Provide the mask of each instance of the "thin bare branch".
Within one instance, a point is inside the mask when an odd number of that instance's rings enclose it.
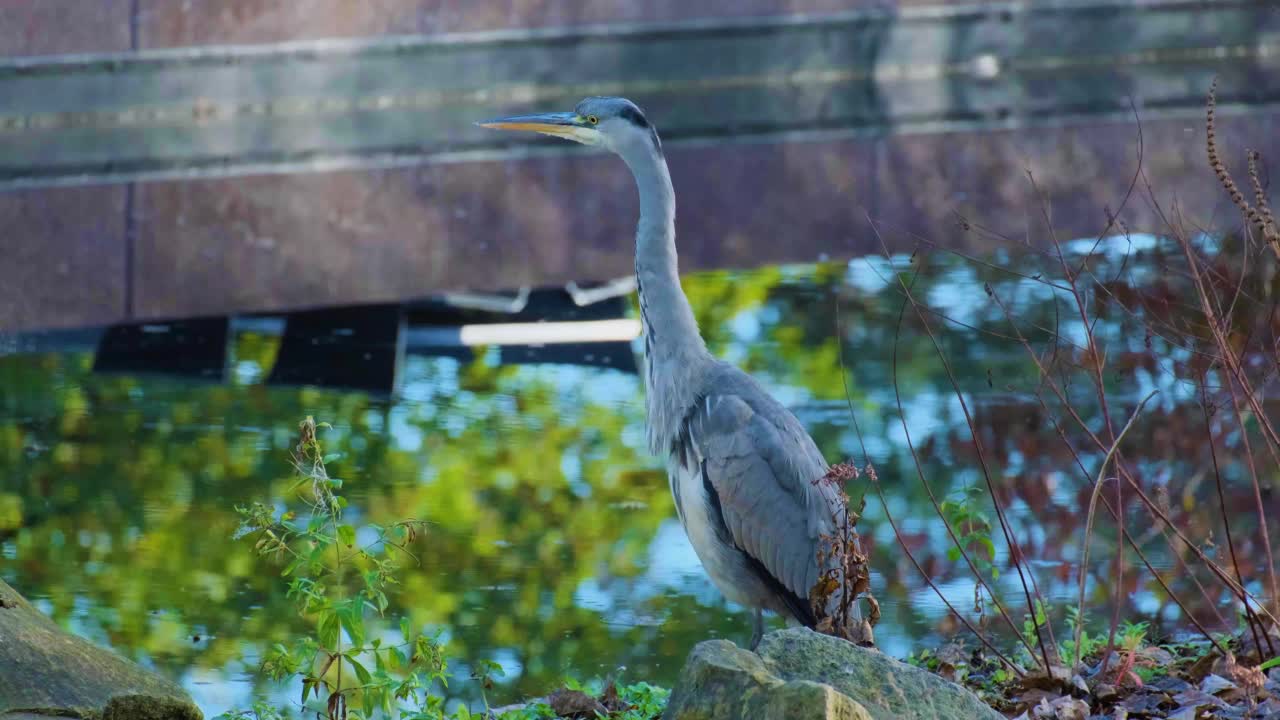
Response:
[[[848,407],[851,422],[853,425],[863,458],[864,466],[870,465],[870,460],[855,412],[847,379],[847,370],[844,355],[844,337],[842,324],[840,316],[840,302],[839,293],[836,291],[833,304],[838,360],[840,365],[842,386]]]
[[[1025,675],[1025,671],[1008,658],[978,629],[956,609],[937,586],[927,572],[915,557],[908,547],[892,515],[880,484],[877,478],[872,481],[884,509],[886,518],[890,524],[899,545],[903,550],[906,556],[928,585],[953,615],[986,647],[1019,676]]]
[[[899,417],[918,478],[923,486],[936,514],[942,521],[947,534],[970,570],[978,584],[986,591],[998,613],[1013,632],[1022,642],[1030,654],[1034,657],[1034,650],[1022,637],[1018,627],[980,572],[943,512],[932,488],[927,481],[905,417],[897,375],[898,364],[897,359],[899,335],[907,304],[905,300],[900,309],[894,340],[891,368],[891,381],[894,388]]]
[[[1240,429],[1243,448],[1252,483],[1259,525],[1263,540],[1269,588],[1275,614],[1280,617],[1280,586],[1277,582],[1276,569],[1267,521],[1267,516],[1261,490],[1257,465],[1255,461],[1247,427],[1234,384],[1228,383],[1232,398],[1233,409]]]
[[[1092,491],[1086,517],[1085,531],[1082,540],[1078,594],[1078,618],[1084,618],[1085,582],[1085,571],[1088,566],[1088,556],[1096,508],[1104,483],[1106,469],[1119,448],[1120,444],[1141,413],[1148,401],[1157,394],[1159,390],[1153,390],[1141,401],[1104,456]],[[1075,655],[1071,666],[1076,667],[1080,660],[1081,636],[1084,622],[1077,622],[1075,630]]]
[[[1027,581],[1025,565],[1020,546],[1013,534],[986,461],[979,433],[968,406],[949,361],[930,325],[926,315],[921,309],[912,292],[911,287],[898,276],[899,286],[925,330],[943,366],[955,394],[959,401],[968,426],[979,464],[1010,554],[1010,559],[1018,575],[1023,589],[1029,612],[1034,619],[1036,612],[1036,605],[1032,597],[1032,590]],[[947,526],[949,535],[969,564],[976,577],[982,577],[956,537],[930,490],[929,494],[939,516]],[[894,383],[895,393],[898,397],[899,409],[903,427],[910,445],[909,431],[902,410],[896,374],[897,339],[895,335],[894,356]],[[1037,637],[1046,672],[1051,668],[1049,653],[1043,637],[1037,624]],[[885,257],[891,257],[887,246],[877,231]],[[1028,648],[1033,658],[1035,653]],[[868,216],[868,222],[874,225]],[[1006,621],[1013,622],[1006,616]],[[989,592],[995,602],[994,595]]]

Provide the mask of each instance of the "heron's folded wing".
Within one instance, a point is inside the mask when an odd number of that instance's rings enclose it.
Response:
[[[814,483],[825,473],[826,465],[799,424],[789,414],[783,419],[762,417],[743,399],[732,394],[705,397],[688,419],[687,434],[701,463],[708,493],[717,504],[729,539],[793,596],[787,604],[799,603],[811,619],[808,603],[809,591],[817,579],[817,536],[829,526],[821,513],[830,511],[824,491]],[[806,620],[797,608],[793,608],[798,620]]]

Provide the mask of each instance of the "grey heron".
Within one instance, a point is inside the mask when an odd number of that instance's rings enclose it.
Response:
[[[798,419],[744,372],[710,355],[679,280],[675,239],[675,194],[659,136],[640,108],[626,98],[591,96],[570,112],[515,116],[478,123],[493,129],[537,132],[607,149],[620,156],[633,174],[640,196],[635,265],[644,342],[647,432],[650,451],[667,461],[668,478],[678,515],[693,548],[712,581],[727,598],[754,611],[752,650],[764,634],[762,610],[770,610],[811,628],[817,623],[809,594],[819,577],[819,548],[824,536],[833,537],[845,511],[837,488],[821,481],[829,467]]]

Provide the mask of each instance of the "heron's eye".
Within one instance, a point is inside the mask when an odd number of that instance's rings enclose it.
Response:
[[[590,124],[594,125],[598,124],[599,120],[598,116],[592,115],[587,116],[587,120]]]

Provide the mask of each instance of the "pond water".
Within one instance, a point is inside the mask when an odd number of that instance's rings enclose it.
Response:
[[[345,480],[356,525],[413,517],[429,521],[392,597],[389,615],[443,631],[458,679],[449,692],[470,699],[466,663],[490,658],[506,672],[490,698],[505,702],[544,692],[565,676],[671,682],[692,645],[711,636],[746,641],[750,617],[711,587],[676,520],[661,463],[644,450],[642,382],[633,372],[571,365],[502,365],[493,351],[463,358],[408,355],[400,392],[387,399],[356,392],[265,385],[279,339],[247,329],[234,335],[228,383],[93,372],[90,351],[11,353],[0,360],[0,574],[65,626],[181,681],[209,716],[259,697],[296,698],[296,689],[269,687],[255,673],[264,648],[310,630],[293,612],[277,567],[255,556],[250,540],[234,540],[237,503],[291,503],[289,454],[303,416],[333,424],[320,440],[342,456],[329,470]],[[931,339],[903,302],[895,273],[917,271],[913,293],[935,311],[930,321],[975,421],[992,474],[1040,588],[1056,607],[1072,599],[1089,483],[1102,454],[1077,443],[1082,471],[1058,437],[1059,405],[1036,400],[1037,370],[986,285],[1005,303],[1044,358],[1052,345],[1044,328],[1060,328],[1056,369],[1088,423],[1100,423],[1088,375],[1076,367],[1084,328],[1069,295],[1044,285],[1057,260],[1029,250],[989,257],[990,265],[939,253],[693,275],[685,283],[711,351],[751,371],[802,419],[828,459],[863,458],[859,433],[907,544],[957,608],[973,616],[973,581],[955,559],[914,466],[905,427],[933,492],[953,499],[984,484],[960,402]],[[1164,303],[1163,327],[1194,328],[1191,302],[1163,272],[1179,251],[1164,240],[1135,236],[1105,240],[1092,266],[1109,290],[1089,294],[1098,337],[1107,347],[1106,383],[1114,422],[1123,422],[1150,390],[1161,390],[1127,437],[1127,460],[1153,493],[1165,493],[1178,525],[1199,542],[1222,537],[1198,396],[1193,343],[1143,332],[1140,311],[1108,300],[1126,292]],[[884,612],[876,634],[883,649],[897,656],[943,641],[957,626],[897,544],[880,500],[857,481],[849,492],[868,501],[860,529],[872,546],[873,588]],[[1224,432],[1219,451],[1226,501],[1246,577],[1259,578],[1261,538],[1237,437]],[[1185,627],[1185,617],[1143,570],[1127,572],[1123,615],[1171,632]],[[1109,609],[1115,526],[1101,518],[1089,571],[1090,606]],[[1158,571],[1179,568],[1145,510],[1133,503],[1127,521]],[[1026,610],[1003,542],[996,540],[997,588],[1019,622]],[[1213,615],[1180,578],[1173,585],[1195,611]],[[849,396],[846,401],[837,336],[843,344]],[[985,490],[973,502],[992,513]]]

